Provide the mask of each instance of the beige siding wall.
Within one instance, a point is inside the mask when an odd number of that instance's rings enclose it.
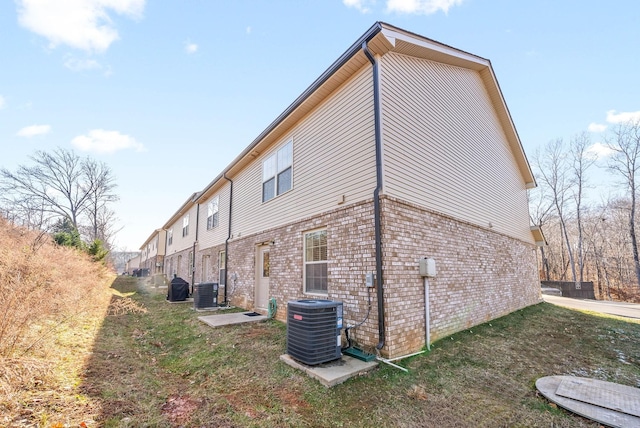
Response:
[[[529,218],[525,185],[479,74],[475,71],[396,54],[388,54],[382,58],[382,83],[384,159],[384,192],[443,214],[528,242],[533,242],[529,229]]]
[[[198,238],[198,249],[202,250],[222,244],[227,239],[228,233],[228,222],[230,189],[230,185],[226,184],[221,190],[205,201],[200,204],[200,210]],[[208,202],[216,197],[219,197],[219,219],[218,226],[211,229],[207,229]]]
[[[181,215],[173,225],[169,227],[169,229],[173,228],[173,238],[172,245],[168,245],[166,255],[169,256],[177,253],[183,250],[192,248],[196,234],[196,227],[197,205],[195,204],[188,210],[189,218],[189,232],[187,236],[183,237],[182,232],[183,219],[187,213]]]
[[[290,222],[318,213],[339,207],[338,200],[344,195],[345,205],[371,198],[375,183],[375,152],[373,131],[372,88],[370,67],[365,67],[307,116],[267,151],[259,154],[254,162],[234,177],[234,199],[232,233],[236,238]],[[262,162],[289,139],[293,139],[293,189],[262,204]]]

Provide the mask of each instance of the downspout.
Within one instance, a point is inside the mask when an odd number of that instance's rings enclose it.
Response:
[[[196,255],[196,247],[198,240],[199,215],[199,208],[200,204],[197,204],[195,232],[195,239],[193,245],[192,253],[191,280],[191,292],[193,295],[195,277]]]
[[[376,265],[376,285],[378,309],[378,322],[379,342],[376,346],[376,350],[380,350],[384,347],[385,341],[384,302],[382,258],[381,219],[380,199],[379,195],[382,188],[382,143],[381,120],[380,88],[379,75],[379,64],[368,48],[366,40],[362,45],[362,49],[372,65],[374,101],[374,120],[375,142],[376,168],[376,186],[373,197],[374,201],[375,241]]]
[[[225,172],[222,177],[228,181],[229,181],[230,185],[229,207],[228,220],[228,235],[225,241],[225,268],[224,279],[225,283],[224,294],[224,305],[227,306],[228,304],[228,296],[227,292],[228,288],[228,243],[231,238],[231,226],[232,212],[233,190],[233,181],[225,175],[227,174]]]

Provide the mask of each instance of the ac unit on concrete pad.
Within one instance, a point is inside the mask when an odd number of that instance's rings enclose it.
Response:
[[[316,365],[335,360],[341,358],[341,335],[343,312],[342,302],[328,300],[305,299],[301,300],[289,301],[287,308],[287,353],[293,358],[307,365]]]

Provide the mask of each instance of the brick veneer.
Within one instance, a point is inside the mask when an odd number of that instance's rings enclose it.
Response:
[[[436,259],[437,277],[429,280],[430,296],[430,328],[432,341],[507,314],[540,301],[540,290],[536,269],[535,246],[510,237],[435,213],[390,197],[385,197],[382,201],[384,215],[382,219],[386,315],[388,329],[387,344],[389,354],[394,356],[406,354],[420,349],[425,343],[424,281],[419,274],[418,261],[419,257],[430,257]]]
[[[536,277],[535,246],[506,236],[426,210],[417,206],[386,196],[381,198],[386,341],[381,355],[395,357],[417,351],[425,345],[424,284],[418,270],[418,258],[427,256],[436,259],[438,276],[430,280],[431,341],[435,340],[540,301],[540,288]],[[371,300],[371,309],[366,322],[351,331],[350,336],[359,347],[372,351],[378,342],[377,301],[376,290],[365,288],[365,277],[368,272],[375,272],[375,244],[372,200],[339,208],[316,217],[229,241],[228,263],[230,304],[254,310],[257,246],[266,243],[270,246],[270,298],[275,298],[277,303],[276,318],[285,322],[287,301],[311,297],[303,292],[303,233],[323,227],[327,229],[329,292],[325,298],[344,302],[344,325],[353,325],[365,319]]]
[[[192,248],[188,248],[174,253],[164,258],[164,273],[169,281],[173,278],[173,274],[175,274],[191,284],[192,281],[191,276],[191,270],[189,264],[189,254],[192,250]],[[181,255],[181,261],[178,267],[178,259]]]

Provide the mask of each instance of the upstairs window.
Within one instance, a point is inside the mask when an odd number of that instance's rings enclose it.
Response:
[[[219,222],[219,197],[215,197],[208,203],[207,208],[208,213],[207,214],[207,229],[211,229],[218,226]]]
[[[182,236],[185,237],[188,235],[189,231],[189,215],[187,214],[183,219]]]
[[[172,245],[173,239],[173,229],[169,229],[167,233],[167,243],[168,245]]]
[[[290,140],[275,153],[268,158],[263,163],[263,176],[262,201],[265,202],[281,194],[286,192],[292,188],[292,161],[293,157],[292,148],[292,141]]]

